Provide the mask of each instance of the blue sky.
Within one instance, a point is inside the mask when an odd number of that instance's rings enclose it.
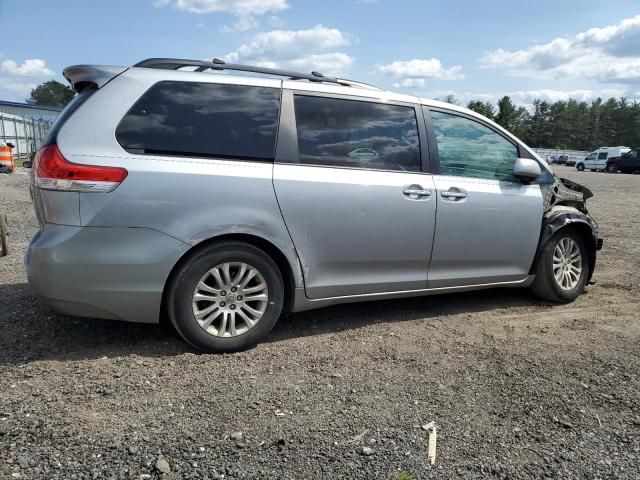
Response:
[[[159,56],[204,59],[219,57],[233,61],[309,71],[315,70],[376,84],[388,89],[435,98],[451,93],[465,103],[472,97],[492,101],[508,93],[520,104],[529,104],[536,96],[553,100],[571,97],[589,100],[598,96],[640,97],[640,5],[637,0],[538,0],[534,2],[493,0],[438,0],[129,0],[89,1],[0,0],[0,99],[21,101],[28,97],[31,87],[51,78],[61,80],[64,66],[81,63],[129,65],[145,58]]]

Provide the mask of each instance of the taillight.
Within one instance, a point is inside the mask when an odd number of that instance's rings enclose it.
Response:
[[[128,173],[125,168],[87,165],[72,163],[64,158],[56,145],[52,144],[42,148],[37,153],[33,167],[35,183],[40,189],[52,190],[86,192],[109,192],[114,190],[126,177]]]

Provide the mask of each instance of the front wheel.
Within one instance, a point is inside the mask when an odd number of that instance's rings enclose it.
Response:
[[[584,171],[585,168],[583,164],[578,164],[576,167],[577,170],[580,171]]]
[[[556,233],[545,245],[538,259],[535,271],[535,279],[531,289],[535,295],[544,300],[561,303],[567,303],[573,301],[583,292],[586,285],[589,269],[589,258],[584,239],[573,230],[563,229]]]
[[[237,242],[226,242],[205,248],[187,260],[175,274],[170,285],[167,300],[167,310],[172,323],[184,340],[200,350],[217,353],[241,351],[255,345],[268,334],[276,323],[282,311],[284,295],[283,280],[278,267],[272,259],[261,250],[251,245]]]
[[[612,162],[613,163],[609,163],[606,168],[606,171],[610,173],[617,173],[619,169],[616,163]]]

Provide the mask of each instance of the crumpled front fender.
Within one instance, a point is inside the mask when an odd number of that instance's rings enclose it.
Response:
[[[602,248],[602,239],[598,237],[597,224],[586,214],[573,207],[558,205],[550,208],[544,215],[539,243],[530,272],[532,274],[542,250],[547,243],[553,236],[557,232],[564,228],[573,227],[577,228],[584,236],[589,255],[589,270],[587,281],[590,281],[595,268],[596,258],[596,252]]]

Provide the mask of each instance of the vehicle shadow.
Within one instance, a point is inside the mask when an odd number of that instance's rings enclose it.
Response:
[[[159,357],[178,355],[187,352],[198,353],[181,339],[167,322],[149,325],[105,320],[70,317],[54,313],[36,299],[28,284],[0,284],[0,365],[23,364],[38,360],[78,360],[128,356]],[[281,342],[290,339],[357,329],[380,323],[388,324],[421,319],[427,322],[436,319],[440,316],[466,312],[479,312],[501,308],[542,304],[530,295],[527,290],[511,289],[494,290],[339,305],[317,310],[292,314],[282,319],[263,343]]]

